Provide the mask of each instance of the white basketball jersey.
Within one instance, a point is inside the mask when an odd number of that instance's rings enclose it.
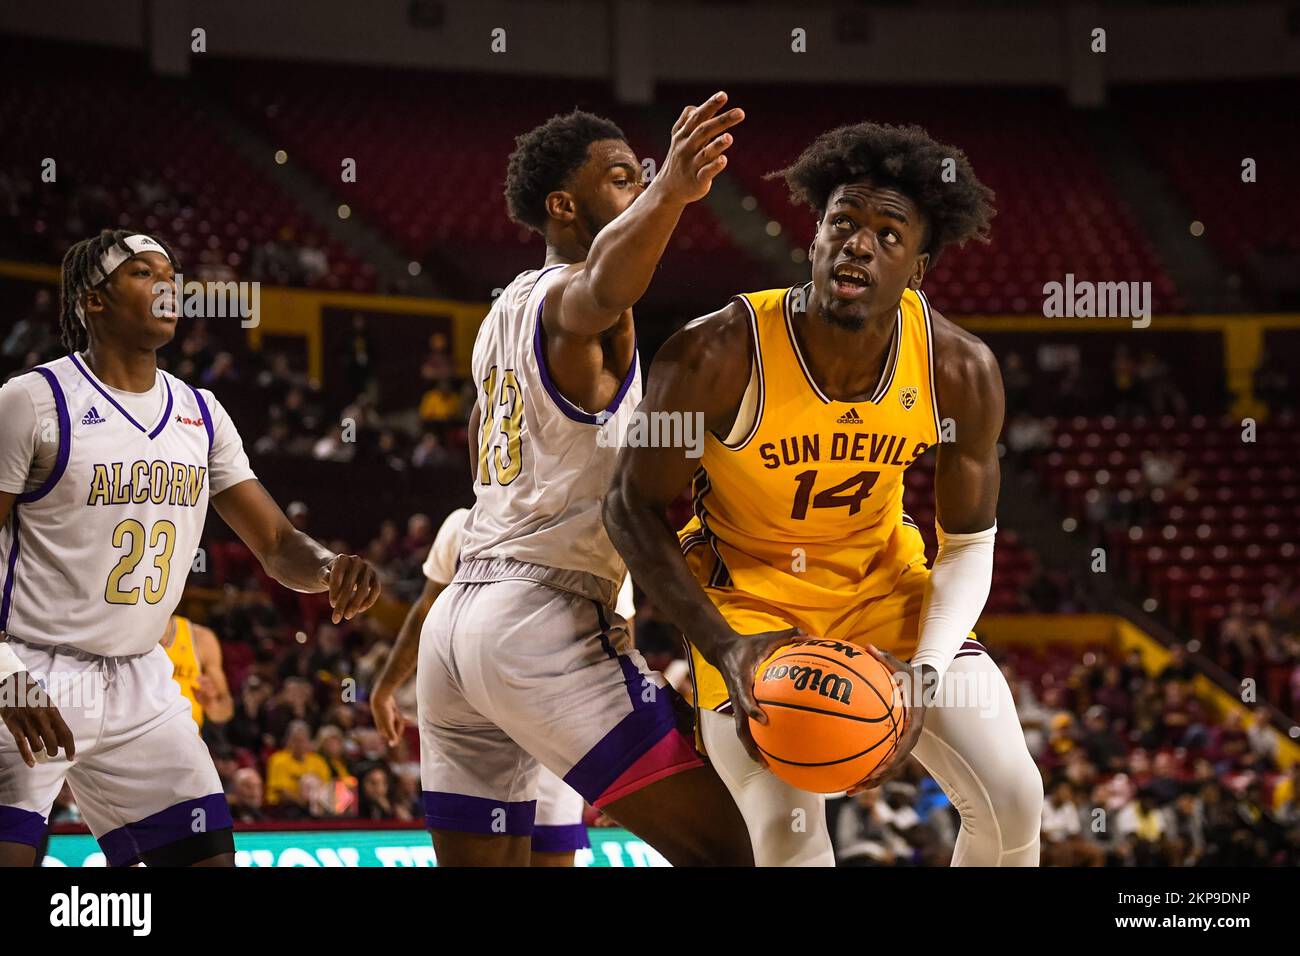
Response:
[[[601,506],[611,482],[621,439],[642,396],[639,357],[636,353],[611,406],[594,414],[569,402],[551,382],[544,362],[541,314],[547,288],[564,264],[519,274],[501,293],[478,331],[471,363],[478,392],[479,425],[475,485],[477,500],[465,527],[461,560],[500,556],[554,568],[584,571],[616,583],[623,581],[627,567],[607,536],[601,517]]]
[[[157,645],[180,598],[200,540],[208,504],[212,418],[198,392],[162,370],[164,396],[162,415],[154,422],[138,422],[112,398],[77,356],[66,356],[31,371],[44,377],[55,395],[59,448],[55,469],[41,486],[19,496],[0,535],[0,627],[16,638],[38,644],[68,645],[103,657],[143,654]]]

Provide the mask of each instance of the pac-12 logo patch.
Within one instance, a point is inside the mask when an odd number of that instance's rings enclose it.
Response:
[[[904,386],[899,388],[899,395],[900,401],[905,410],[910,410],[916,403],[918,396],[918,388],[915,386]]]

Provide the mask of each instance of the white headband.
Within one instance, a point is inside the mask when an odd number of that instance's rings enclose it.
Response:
[[[170,259],[166,251],[156,240],[145,234],[135,234],[125,238],[122,243],[130,252],[124,250],[116,243],[103,253],[97,265],[101,277],[92,282],[90,288],[97,286],[106,280],[117,268],[134,255],[149,251],[159,252]],[[77,315],[84,327],[86,324],[84,309],[79,297],[74,306]]]

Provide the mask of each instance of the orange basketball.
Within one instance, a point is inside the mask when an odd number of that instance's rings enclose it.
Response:
[[[751,734],[776,776],[801,789],[822,793],[843,792],[863,779],[894,754],[903,726],[904,707],[889,670],[865,649],[838,642],[816,639],[800,641],[780,648],[757,669],[753,693],[769,719],[766,726],[750,720]]]

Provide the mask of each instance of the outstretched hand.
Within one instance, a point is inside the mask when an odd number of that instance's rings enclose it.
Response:
[[[720,91],[698,106],[686,106],[673,127],[670,146],[663,166],[652,185],[683,203],[695,202],[708,194],[713,180],[727,165],[726,149],[733,143],[733,136],[726,131],[744,120],[744,111],[737,108],[718,114],[727,101],[727,94]]]

